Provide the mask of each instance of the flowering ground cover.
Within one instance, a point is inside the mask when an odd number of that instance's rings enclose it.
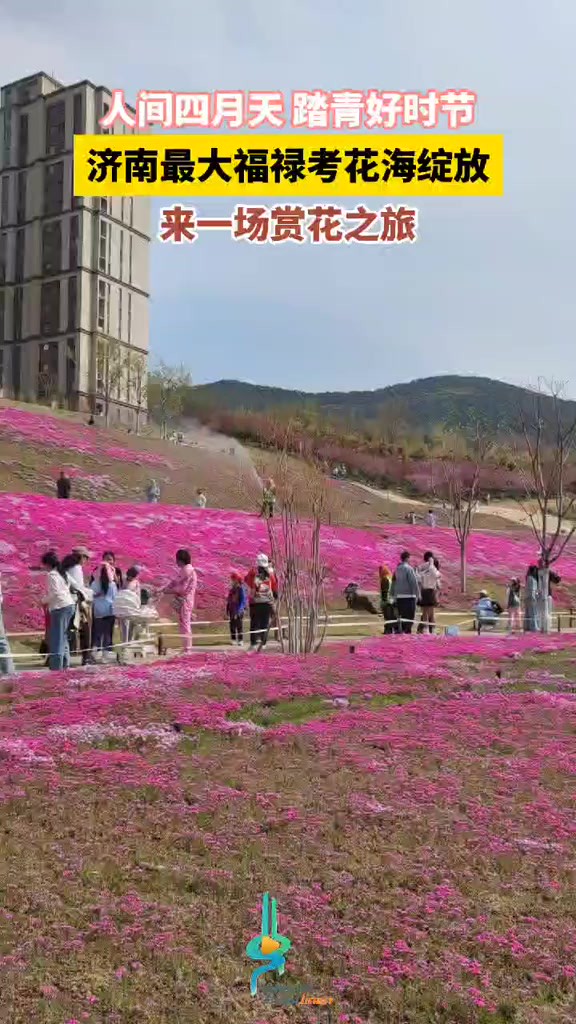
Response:
[[[103,458],[151,465],[164,466],[168,465],[163,457],[151,452],[139,451],[111,443],[110,437],[97,426],[92,427],[76,422],[10,407],[0,407],[0,434],[15,441],[31,442],[47,449],[57,448]]]
[[[281,932],[292,940],[285,978],[334,997],[339,1024],[510,1024],[566,1024],[574,1019],[576,962],[574,775],[576,771],[575,641],[567,638],[467,639],[390,637],[360,645],[355,654],[335,646],[308,660],[270,655],[208,654],[132,667],[29,674],[2,687],[0,710],[0,946],[3,1010],[12,1024],[173,1024],[315,1022],[314,1009],[278,1010],[250,997],[246,943],[259,930],[259,898],[268,889],[278,900]]]
[[[54,546],[62,555],[76,544],[87,545],[98,559],[103,550],[113,549],[124,569],[133,564],[143,565],[145,578],[152,583],[166,581],[172,572],[175,551],[180,547],[190,548],[200,578],[198,609],[209,616],[221,618],[230,569],[248,569],[258,552],[267,548],[266,526],[256,515],[232,510],[201,510],[180,506],[61,501],[37,495],[0,495],[0,564],[6,596],[5,615],[10,628],[37,628],[41,621],[37,598],[39,583],[30,570],[45,549]],[[370,532],[351,528],[325,527],[323,534],[323,553],[327,569],[327,584],[330,600],[341,598],[343,588],[352,580],[370,589],[377,589],[377,572],[380,562],[394,567],[403,548],[408,547],[418,560],[429,546],[439,555],[444,575],[444,603],[463,608],[458,593],[458,551],[452,530],[403,525]],[[504,584],[512,574],[522,575],[526,567],[535,557],[534,545],[528,535],[475,533],[470,541],[469,575],[485,582]],[[565,582],[576,582],[576,550],[570,546],[559,568]]]

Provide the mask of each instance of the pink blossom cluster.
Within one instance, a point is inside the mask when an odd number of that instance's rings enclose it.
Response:
[[[5,617],[11,628],[36,628],[41,622],[37,599],[39,583],[30,570],[47,548],[53,547],[63,555],[77,545],[86,545],[94,554],[94,566],[104,550],[114,550],[123,569],[135,563],[143,566],[143,576],[152,586],[168,580],[174,570],[174,554],[179,547],[189,548],[199,576],[198,609],[210,616],[221,619],[231,570],[247,571],[259,552],[268,549],[267,526],[256,515],[230,510],[200,510],[179,506],[63,501],[38,495],[0,495],[0,519],[3,528],[0,543],[0,566],[5,594]],[[417,563],[426,549],[431,547],[441,560],[445,594],[450,595],[458,578],[458,547],[451,529],[402,525],[371,531],[329,526],[323,530],[322,554],[326,569],[327,594],[331,600],[341,597],[344,588],[351,580],[372,591],[378,590],[378,566],[384,562],[394,569],[402,550],[408,547]],[[530,535],[476,533],[471,536],[468,561],[470,577],[503,583],[513,575],[523,575],[527,566],[538,557]],[[565,582],[576,581],[576,552],[569,545],[558,568]]]
[[[88,456],[140,464],[161,466],[171,468],[163,456],[149,452],[126,448],[119,445],[112,444],[109,436],[102,433],[96,425],[91,427],[75,422],[57,419],[53,416],[40,414],[10,407],[0,408],[0,434],[12,440],[30,443],[46,449],[61,449],[78,452]]]

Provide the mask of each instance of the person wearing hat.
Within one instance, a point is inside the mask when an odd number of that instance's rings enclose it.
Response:
[[[278,585],[276,577],[267,555],[262,553],[257,556],[256,566],[251,569],[245,578],[245,582],[248,592],[250,623],[250,651],[261,650],[266,646],[271,620],[278,594]]]
[[[494,626],[497,622],[498,617],[494,607],[494,603],[486,590],[481,590],[479,594],[479,598],[474,608],[476,615],[476,626],[478,634],[480,634],[482,627],[486,625]]]

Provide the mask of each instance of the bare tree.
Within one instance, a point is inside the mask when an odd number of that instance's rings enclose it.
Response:
[[[147,408],[148,394],[148,370],[146,357],[139,353],[134,353],[130,358],[128,367],[130,396],[136,406],[136,432],[138,435],[140,428],[140,421],[143,408]]]
[[[572,516],[576,502],[576,494],[569,477],[576,446],[576,416],[572,407],[562,399],[562,386],[552,381],[548,387],[541,385],[520,411],[520,433],[523,449],[520,453],[519,466],[523,478],[525,494],[516,499],[526,515],[538,544],[539,558],[539,584],[538,619],[541,632],[549,633],[551,616],[550,588],[551,568],[560,558],[576,529],[576,523],[567,521]]]
[[[268,528],[271,558],[279,580],[278,625],[279,638],[282,650],[289,653],[306,654],[316,652],[324,642],[327,626],[327,611],[325,597],[326,566],[321,553],[321,527],[332,518],[330,487],[334,486],[323,475],[313,461],[290,458],[287,438],[283,449],[277,453],[274,471],[279,506],[274,517],[268,520]],[[283,619],[286,626],[279,627]]]
[[[467,593],[467,550],[479,501],[481,469],[483,463],[488,456],[492,447],[492,441],[480,424],[476,424],[469,447],[470,455],[466,461],[457,453],[451,452],[443,461],[444,484],[442,491],[447,503],[449,519],[457,540],[460,556],[460,588],[462,595]]]
[[[148,396],[149,406],[153,414],[159,423],[162,437],[166,437],[169,423],[181,414],[186,389],[192,386],[191,374],[183,366],[171,367],[161,361],[148,379]]]
[[[96,368],[97,378],[96,390],[104,402],[105,424],[109,424],[111,403],[120,398],[122,386],[126,379],[127,373],[127,365],[126,352],[122,345],[113,339],[101,337],[98,341],[97,352],[97,364]]]

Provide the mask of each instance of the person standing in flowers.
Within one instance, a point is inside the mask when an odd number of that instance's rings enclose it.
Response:
[[[392,574],[389,568],[382,564],[379,568],[379,579],[381,602],[381,608],[384,619],[384,634],[388,635],[395,632],[395,621],[396,616],[394,610],[390,597],[392,578]]]
[[[398,631],[404,634],[411,634],[415,620],[417,604],[420,598],[420,587],[417,575],[410,563],[410,555],[409,551],[403,551],[392,580],[391,597],[396,606],[398,615]]]
[[[516,631],[521,629],[522,620],[521,597],[521,586],[519,578],[515,577],[511,579],[507,589],[506,598],[506,606],[508,618],[508,627],[510,632]]]
[[[273,518],[276,504],[276,487],[274,482],[272,479],[268,479],[263,490],[261,516],[267,519]]]
[[[431,551],[424,552],[423,563],[418,570],[418,578],[421,590],[420,602],[421,612],[421,619],[418,629],[420,633],[426,632],[433,633],[435,628],[435,610],[438,604],[439,593],[441,584],[441,575],[439,569],[439,563]]]
[[[539,593],[539,578],[537,565],[530,565],[527,571],[525,583],[524,598],[524,632],[537,632],[539,629],[538,617],[537,613],[538,609]]]
[[[3,618],[3,597],[1,579],[0,574],[0,674],[5,675],[11,675],[15,674],[15,669],[11,654],[9,642],[5,630]]]
[[[228,593],[226,611],[229,619],[231,642],[240,646],[243,644],[243,617],[247,602],[247,597],[245,588],[243,584],[241,576],[237,573],[233,572],[230,577],[231,581],[231,586]]]
[[[114,565],[109,561],[103,561],[98,577],[92,582],[91,587],[93,595],[93,618],[92,645],[95,650],[109,653],[113,651],[114,610],[114,603],[118,590],[117,580]]]
[[[62,499],[70,499],[71,491],[71,480],[62,469],[56,483],[57,498]]]
[[[257,565],[250,570],[245,579],[245,584],[248,590],[250,621],[250,651],[261,650],[266,646],[272,617],[278,595],[278,583],[272,567],[266,554],[259,554],[257,558]]]
[[[160,498],[160,489],[155,479],[151,479],[148,485],[146,492],[147,503],[158,503]]]
[[[141,609],[141,588],[139,579],[140,567],[134,566],[127,570],[125,587],[119,591],[115,597],[113,611],[114,617],[119,626],[121,646],[118,653],[118,660],[121,664],[125,661],[126,649],[134,638],[134,621]]]
[[[182,637],[184,653],[190,653],[192,649],[192,619],[194,611],[197,587],[197,575],[192,563],[190,552],[185,549],[179,549],[176,553],[177,576],[164,588],[159,593],[172,594],[175,600],[175,608],[178,614],[180,633]]]
[[[74,614],[75,606],[68,576],[63,572],[57,554],[53,551],[48,551],[42,556],[41,563],[47,574],[42,603],[48,611],[48,666],[50,670],[57,671],[68,668],[70,663],[70,652],[68,638],[68,630]]]
[[[84,576],[84,570],[91,556],[87,548],[80,546],[74,549],[72,553],[75,560],[68,572],[69,577],[79,590],[83,593],[85,600],[79,603],[79,616],[78,635],[82,660],[82,665],[92,664],[93,660],[91,648],[92,624],[92,591],[85,581]]]
[[[107,566],[107,570],[111,578],[115,583],[118,589],[122,589],[123,585],[123,576],[122,571],[116,564],[115,552],[110,551],[105,551],[102,556],[102,566]],[[93,572],[90,579],[90,585],[95,581],[100,570]]]
[[[207,499],[205,491],[201,488],[197,488],[195,504],[197,508],[206,508],[207,503]]]

